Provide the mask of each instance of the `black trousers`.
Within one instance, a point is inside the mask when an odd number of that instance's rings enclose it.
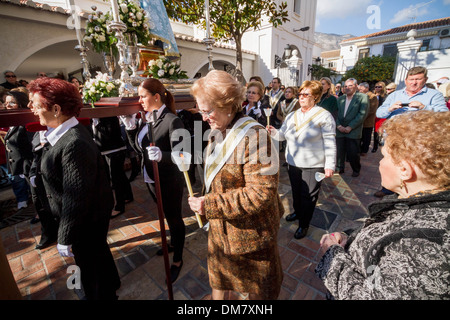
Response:
[[[324,173],[324,168],[301,168],[289,165],[288,166],[288,172],[292,190],[293,206],[295,212],[299,217],[299,227],[308,228],[313,215],[319,194],[321,182],[317,182],[315,178],[316,172]]]
[[[361,146],[361,153],[368,153],[372,136],[373,127],[364,127],[362,131]]]
[[[360,139],[354,139],[348,138],[342,137],[344,138],[336,138],[337,154],[337,167],[340,171],[345,169],[345,165],[346,157],[349,161],[353,172],[359,173],[361,169],[360,158]]]
[[[125,173],[124,166],[125,158],[126,154],[125,150],[121,150],[110,154],[107,154],[103,156],[107,164],[106,168],[107,168],[112,186],[114,190],[115,200],[115,206],[114,210],[119,211],[125,211],[125,200],[133,200],[133,194],[132,190],[131,185]]]
[[[41,175],[39,173],[34,180],[36,187],[33,187],[30,182],[30,188],[32,196],[32,200],[41,223],[41,236],[40,243],[44,243],[48,241],[56,240],[57,238],[59,224],[57,219],[52,214],[47,201],[47,195],[43,184]]]
[[[120,287],[121,284],[117,269],[107,241],[107,235],[109,223],[109,219],[105,219],[80,226],[78,232],[79,235],[72,245],[72,251],[77,265],[80,269],[81,275],[81,281],[87,300],[117,300],[116,292]]]
[[[181,261],[185,242],[185,225],[182,216],[182,199],[183,195],[184,181],[179,179],[160,181],[161,190],[162,204],[165,218],[169,227],[170,233],[170,242],[174,249],[173,263]],[[147,183],[151,195],[156,203],[156,191],[154,183]]]
[[[373,146],[373,150],[377,150],[379,145],[379,135],[377,131],[375,129],[373,132],[373,142],[374,140]]]

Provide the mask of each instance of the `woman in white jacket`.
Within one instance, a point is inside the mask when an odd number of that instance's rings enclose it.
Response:
[[[322,84],[318,81],[305,81],[299,89],[300,109],[288,115],[279,130],[271,126],[267,127],[272,137],[280,141],[287,140],[286,155],[286,160],[288,164],[288,170],[292,191],[294,212],[285,217],[287,221],[299,220],[299,227],[295,233],[294,238],[300,239],[306,236],[318,198],[321,182],[315,180],[316,172],[325,173],[325,177],[331,177],[334,173],[336,157],[336,126],[334,118],[328,111],[317,105],[322,95]]]

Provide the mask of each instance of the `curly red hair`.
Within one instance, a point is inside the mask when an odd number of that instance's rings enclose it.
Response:
[[[57,103],[61,108],[61,113],[66,116],[79,116],[81,109],[83,106],[82,98],[77,88],[72,84],[64,80],[54,78],[42,77],[44,78],[39,78],[31,82],[28,87],[30,93],[40,95],[43,101],[43,107],[48,110]]]

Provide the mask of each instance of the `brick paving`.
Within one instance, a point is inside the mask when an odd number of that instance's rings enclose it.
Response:
[[[351,177],[351,167],[346,163],[346,173],[341,176],[337,175],[323,181],[315,216],[307,237],[297,241],[293,236],[297,228],[297,223],[281,220],[278,242],[284,273],[284,278],[279,300],[325,300],[325,288],[320,280],[314,275],[314,270],[322,255],[318,242],[325,231],[331,232],[358,226],[367,216],[367,205],[377,199],[373,195],[380,187],[380,177],[378,171],[378,163],[381,157],[379,151],[361,158],[362,168],[360,177],[355,178]],[[156,205],[149,195],[140,175],[132,183],[135,201],[127,205],[125,214],[111,220],[108,241],[123,283],[118,293],[121,300],[166,300],[168,296],[165,284],[164,259],[155,253],[160,247],[160,231]],[[27,300],[79,300],[77,291],[67,289],[66,282],[69,276],[67,268],[75,263],[73,258],[66,258],[59,255],[55,245],[43,250],[33,249],[40,238],[40,224],[31,225],[28,220],[0,230],[0,235],[14,276],[23,298]],[[186,199],[183,204],[183,215],[186,226],[186,239],[183,259],[184,265],[179,278],[173,286],[174,300],[197,300],[206,299],[211,292],[208,279],[207,266],[207,233],[198,227],[195,216],[188,207]],[[285,216],[291,212],[291,191],[286,167],[281,167],[279,190],[285,210]],[[199,192],[202,186],[198,178],[193,186],[194,192]],[[0,199],[13,195],[7,190],[1,190]],[[235,299],[244,299],[238,295]]]

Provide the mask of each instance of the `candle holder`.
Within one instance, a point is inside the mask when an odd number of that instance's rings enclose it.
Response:
[[[213,64],[212,51],[213,46],[215,42],[216,41],[212,38],[206,38],[204,40],[203,38],[203,43],[205,43],[206,47],[207,52],[208,50],[208,58],[209,62],[208,71],[214,70]]]
[[[186,152],[173,151],[171,154],[173,160],[177,165],[180,171],[183,172],[190,197],[193,197],[194,195],[188,173],[192,157],[190,153]],[[203,224],[200,215],[196,212],[195,211],[196,218],[200,228],[203,228]]]
[[[263,109],[265,114],[267,118],[267,126],[271,125],[270,124],[270,117],[272,113],[272,109],[270,108],[265,108]]]
[[[120,79],[122,83],[119,89],[119,97],[125,97],[134,96],[136,91],[134,87],[131,82],[131,79],[128,73],[128,68],[129,64],[127,60],[127,45],[124,38],[124,34],[127,29],[126,25],[122,22],[117,21],[113,21],[108,24],[108,30],[115,32],[115,36],[117,39],[117,46],[119,54],[119,59],[118,64],[122,70],[121,73]]]
[[[91,77],[91,75],[89,69],[89,63],[87,59],[87,51],[89,50],[86,46],[82,45],[76,45],[74,49],[80,52],[81,59],[81,63],[83,67],[83,79],[84,77],[85,81],[89,81]]]

